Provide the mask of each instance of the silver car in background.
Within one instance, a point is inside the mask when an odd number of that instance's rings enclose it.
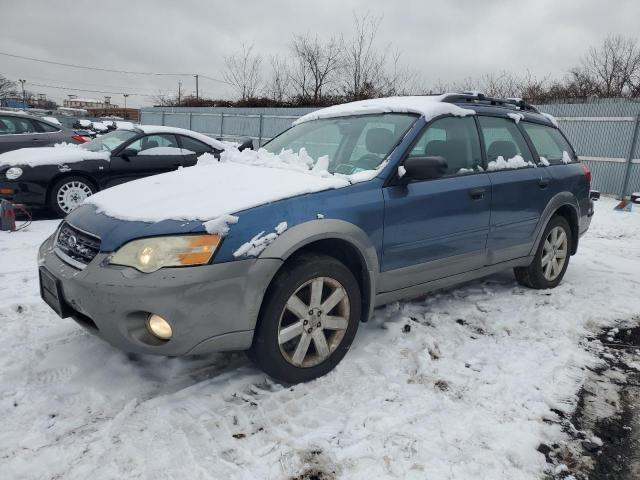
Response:
[[[0,110],[0,153],[25,148],[53,146],[54,144],[63,142],[79,144],[83,143],[87,140],[73,130],[39,117],[27,114]]]

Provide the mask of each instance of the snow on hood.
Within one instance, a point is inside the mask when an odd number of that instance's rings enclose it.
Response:
[[[33,167],[45,165],[58,165],[79,162],[85,160],[109,160],[111,155],[107,152],[91,152],[76,145],[66,144],[58,144],[53,147],[24,148],[0,154],[0,167],[9,166],[28,166]]]
[[[321,109],[307,114],[294,121],[294,125],[305,122],[318,119],[355,115],[389,113],[393,112],[400,113],[416,113],[424,116],[427,121],[437,116],[447,114],[458,116],[463,116],[475,114],[474,110],[460,107],[451,103],[442,101],[446,95],[433,95],[431,96],[399,96],[364,100],[337,105]]]
[[[379,171],[361,172],[353,177],[328,173],[326,169],[327,164],[322,157],[315,163],[303,148],[297,153],[286,151],[276,155],[261,149],[257,151],[229,149],[222,152],[220,161],[210,154],[201,155],[196,166],[184,168],[168,173],[145,178],[108,189],[89,197],[85,202],[95,206],[97,211],[118,219],[149,222],[158,222],[164,220],[201,221],[206,223],[219,218],[271,202],[304,194],[345,187],[364,179],[362,173],[368,173],[370,177]]]

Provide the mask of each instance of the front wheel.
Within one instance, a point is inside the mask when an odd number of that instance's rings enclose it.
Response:
[[[327,373],[337,365],[347,352],[356,334],[361,312],[361,299],[359,285],[351,271],[335,258],[323,255],[305,254],[292,260],[272,283],[261,314],[249,355],[256,365],[274,378],[290,383],[306,382]]]
[[[76,208],[88,197],[95,193],[98,189],[91,182],[82,177],[77,177],[66,177],[59,180],[52,186],[49,202],[50,207],[59,217],[64,217]]]
[[[524,286],[537,289],[555,288],[563,278],[569,263],[572,240],[572,232],[567,220],[563,217],[556,215],[551,218],[544,232],[533,261],[528,267],[516,267],[514,271],[517,281]]]

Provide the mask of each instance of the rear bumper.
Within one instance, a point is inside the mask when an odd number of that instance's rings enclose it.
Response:
[[[150,274],[143,274],[131,268],[106,265],[108,254],[100,253],[82,271],[62,261],[53,249],[52,236],[39,248],[39,266],[58,281],[63,310],[88,331],[123,351],[174,356],[217,351],[242,350],[250,347],[263,295],[270,281],[282,262],[275,259],[256,259],[193,267],[163,269]],[[170,322],[174,336],[168,341],[161,341],[152,336],[146,328],[146,321],[150,313],[158,314]]]
[[[13,181],[2,180],[0,183],[0,197],[13,203],[40,206],[44,206],[46,203],[46,190],[42,185],[33,182]],[[7,192],[11,190],[11,194]]]

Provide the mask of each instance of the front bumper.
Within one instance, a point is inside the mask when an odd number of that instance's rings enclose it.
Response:
[[[46,188],[35,182],[26,182],[18,180],[14,181],[0,180],[0,198],[4,199],[16,204],[23,204],[41,206],[46,205]]]
[[[277,259],[254,259],[194,267],[166,268],[150,274],[144,274],[132,268],[105,265],[109,254],[99,253],[82,271],[61,260],[53,249],[53,235],[43,243],[39,250],[38,261],[41,269],[57,280],[65,311],[88,331],[123,351],[174,356],[218,351],[243,350],[250,347],[262,299],[269,282],[283,262]],[[158,340],[147,331],[146,322],[149,313],[158,314],[170,322],[173,330],[173,337],[166,342]]]

